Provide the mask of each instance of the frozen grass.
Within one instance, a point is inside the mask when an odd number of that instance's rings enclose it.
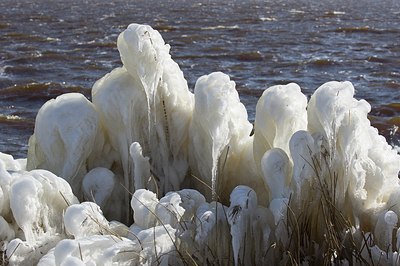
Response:
[[[339,265],[345,263],[352,265],[376,265],[376,261],[373,257],[371,248],[375,246],[374,241],[370,234],[362,231],[354,222],[348,214],[339,209],[337,204],[338,174],[331,170],[331,157],[324,147],[319,154],[310,154],[311,161],[306,161],[313,171],[310,194],[306,195],[300,195],[291,194],[288,201],[286,215],[280,222],[284,224],[283,235],[272,237],[273,241],[268,242],[270,246],[264,246],[264,253],[260,256],[256,256],[255,245],[245,246],[238,255],[237,265],[246,265],[250,260],[252,265],[262,265],[272,261],[277,264],[284,265],[300,265],[306,262],[310,265]],[[232,237],[226,229],[229,225],[229,218],[239,217],[244,210],[238,205],[227,210],[215,208],[217,212],[221,210],[223,219],[215,223],[215,234],[202,244],[195,241],[195,232],[203,225],[196,214],[185,220],[182,216],[174,216],[178,222],[176,235],[168,235],[174,247],[173,251],[167,253],[157,254],[157,249],[153,250],[156,255],[155,265],[160,265],[163,256],[169,256],[168,260],[177,265],[233,265],[235,261],[233,253]],[[123,236],[105,226],[93,216],[88,214],[87,219],[91,220],[101,228],[101,234],[113,236],[117,239],[122,240]],[[167,233],[167,226],[162,219],[143,202],[129,191],[132,198],[134,198],[156,218],[157,224],[163,227]],[[252,237],[262,233],[247,227],[244,242],[252,242]],[[19,247],[18,245],[11,254],[10,258],[6,258],[4,250],[0,254],[0,265],[7,265],[14,253]],[[191,173],[192,178],[197,180],[211,192],[213,188]],[[128,234],[138,241],[139,245],[143,248],[138,236],[127,230]],[[226,159],[219,161],[219,169],[223,171]],[[177,213],[156,202],[160,206],[173,215]],[[60,193],[67,206],[71,205],[63,194]],[[134,257],[141,257],[135,250],[130,254]],[[157,247],[156,234],[154,229],[154,247]],[[81,260],[83,261],[81,246],[79,244],[79,252]],[[182,236],[184,232],[189,233],[191,239]],[[221,197],[216,193],[216,200],[221,202]],[[220,245],[221,241],[230,245]],[[389,250],[384,250],[387,254]]]
[[[353,236],[355,230],[355,225],[351,223],[348,217],[337,208],[336,204],[337,174],[330,171],[329,160],[329,155],[325,153],[319,158],[314,155],[309,163],[314,172],[314,181],[313,189],[317,196],[312,198],[313,202],[308,202],[312,208],[303,207],[301,213],[295,213],[291,206],[297,204],[290,197],[285,222],[286,233],[289,240],[287,245],[283,245],[279,240],[274,242],[266,249],[266,253],[261,258],[255,257],[250,258],[254,265],[262,265],[267,262],[268,253],[275,253],[274,258],[278,252],[279,265],[300,265],[306,262],[310,265],[339,265],[347,262],[351,265],[375,265],[371,254],[370,247],[374,246],[373,240],[360,231],[361,243],[357,243]],[[217,257],[218,252],[213,248],[218,248],[221,238],[228,238],[231,243],[231,236],[217,234],[214,239],[210,239],[211,245],[207,244],[203,247],[194,244],[189,251],[182,242],[173,240],[175,248],[177,252],[176,257],[179,264],[186,265],[234,265],[232,250],[232,246],[228,246],[230,254],[226,257]],[[249,256],[248,252],[254,251],[250,249],[243,251],[238,259],[238,265],[246,265],[244,256]],[[241,210],[237,208],[228,213],[224,211],[225,221],[228,225],[228,216],[237,216]],[[195,223],[192,221],[182,221],[180,217],[176,217],[182,230],[187,230],[187,222]],[[153,214],[161,225],[165,226],[161,219],[143,203],[140,203]],[[211,191],[211,187],[193,175],[191,175]],[[368,258],[362,256],[363,250],[367,250]],[[261,232],[247,232],[251,235],[257,234]],[[216,193],[216,200],[220,201],[220,196]],[[216,224],[216,231],[222,233]]]
[[[335,194],[336,196],[337,182],[338,175],[334,172],[330,172],[329,156],[326,152],[321,159],[311,155],[312,161],[308,162],[314,171],[314,188],[318,195],[314,200],[314,202],[310,202],[311,208],[304,207],[299,214],[295,214],[289,204],[287,215],[287,231],[290,241],[288,246],[284,248],[287,255],[287,261],[291,264],[298,265],[305,260],[312,265],[323,265],[340,264],[347,260],[351,265],[354,263],[368,263],[365,259],[361,257],[361,251],[354,241],[352,234],[354,227],[346,216],[337,208]],[[316,253],[315,243],[320,247]],[[314,232],[319,229],[322,231],[317,234]],[[366,245],[364,248],[370,248]]]
[[[274,242],[266,251],[263,257],[259,258],[253,257],[252,262],[256,265],[262,265],[268,261],[265,260],[269,252],[280,252],[280,265],[300,265],[306,262],[310,265],[339,265],[346,263],[353,265],[375,265],[370,249],[375,244],[370,236],[366,236],[363,231],[359,231],[361,242],[357,243],[353,236],[356,230],[355,226],[345,214],[337,208],[336,199],[337,180],[338,176],[335,172],[331,172],[329,163],[330,159],[328,153],[324,153],[320,158],[314,155],[309,163],[314,172],[314,188],[317,196],[313,198],[313,202],[308,202],[312,208],[303,207],[301,213],[297,213],[290,207],[295,204],[291,196],[288,206],[285,224],[289,242],[285,245],[278,241]],[[184,265],[234,265],[234,259],[230,251],[228,258],[216,257],[216,253],[208,244],[205,248],[209,252],[201,255],[201,247],[195,247],[195,253],[191,255],[187,250],[175,244],[180,262]],[[249,255],[245,251],[240,254],[238,265],[244,265],[245,257]],[[228,224],[228,216],[238,215],[241,210],[234,209],[231,213],[224,213]],[[216,235],[214,247],[218,247],[218,243],[222,236]],[[206,187],[211,190],[211,187],[192,174]],[[363,250],[367,251],[368,257],[362,256]],[[256,234],[261,232],[249,232],[249,234]],[[219,194],[215,196],[220,200]],[[157,221],[162,222],[159,217]],[[184,227],[185,223],[180,225]]]
[[[2,249],[0,252],[0,265],[4,266],[2,265],[8,265],[8,262],[5,257],[5,253]]]
[[[262,265],[273,262],[280,265],[300,265],[304,263],[311,265],[339,265],[345,263],[352,265],[376,265],[371,249],[375,244],[370,235],[365,233],[353,223],[346,213],[339,209],[337,205],[338,174],[331,170],[331,157],[324,147],[320,154],[310,154],[311,161],[306,161],[313,170],[313,178],[311,182],[311,194],[298,197],[292,193],[288,200],[286,215],[279,223],[283,223],[285,231],[280,232],[284,235],[272,237],[269,246],[264,246],[264,253],[260,256],[256,256],[256,245],[245,246],[238,254],[237,265],[246,265],[250,260],[252,265]],[[194,215],[185,220],[182,216],[174,216],[178,222],[176,235],[170,235],[162,217],[159,216],[131,192],[128,193],[157,219],[157,225],[161,225],[167,233],[174,247],[173,251],[167,253],[157,254],[156,232],[154,228],[154,252],[156,257],[154,265],[160,265],[163,257],[168,256],[168,262],[177,265],[233,265],[235,261],[233,252],[232,237],[226,229],[229,225],[229,218],[239,217],[244,214],[242,208],[238,205],[226,210],[221,208],[223,220],[216,221],[214,234],[201,245],[195,240],[195,233],[202,224],[198,217]],[[93,216],[88,214],[87,219],[91,220],[101,228],[101,234],[114,236],[116,239],[123,240],[123,236],[105,226]],[[252,242],[255,235],[262,234],[258,231],[253,231],[253,228],[247,228],[244,242]],[[1,250],[0,259],[0,265],[8,265],[8,260],[12,258],[15,251],[11,253],[10,258],[6,258],[5,253]],[[130,231],[126,233],[136,239],[143,251],[143,246],[138,236]],[[141,257],[135,250],[130,251],[121,251],[130,254],[134,257]],[[192,174],[192,178],[196,179],[211,191],[211,187]],[[177,214],[156,201],[156,205],[164,208],[172,215]],[[226,159],[219,160],[220,170],[223,171]],[[81,246],[79,244],[79,257],[83,261]],[[61,194],[67,206],[71,205],[63,194]],[[186,232],[190,234],[190,239],[181,236]],[[215,192],[216,201],[221,201],[221,197]],[[221,242],[230,244],[221,246]]]

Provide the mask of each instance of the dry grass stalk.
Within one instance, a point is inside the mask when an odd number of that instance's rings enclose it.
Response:
[[[292,209],[293,202],[290,199],[287,211],[287,231],[289,235],[289,245],[283,248],[290,256],[289,264],[294,265],[299,265],[306,261],[311,265],[336,265],[347,261],[352,265],[356,263],[361,264],[370,264],[372,260],[370,249],[371,245],[367,245],[367,240],[363,239],[365,244],[359,247],[353,238],[354,226],[342,211],[338,209],[336,196],[338,183],[338,174],[331,171],[330,162],[330,154],[325,151],[319,159],[316,155],[311,154],[312,161],[307,163],[311,166],[314,172],[313,189],[313,195],[300,195],[309,198],[308,205],[304,204],[298,209],[298,213]],[[370,257],[370,262],[367,261],[361,256],[363,248],[368,249],[368,253]],[[319,249],[319,253],[316,253],[316,244]]]

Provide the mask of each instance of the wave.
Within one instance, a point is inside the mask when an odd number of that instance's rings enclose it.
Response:
[[[393,118],[400,117],[400,103],[392,103],[388,104],[375,107],[370,114],[374,116],[379,116],[379,118]]]
[[[368,62],[385,63],[390,63],[394,61],[392,58],[385,58],[374,56],[370,56],[366,59]]]
[[[339,27],[333,30],[333,32],[342,33],[371,33],[375,34],[390,33],[398,33],[398,30],[394,29],[381,29],[375,28],[368,26],[363,26],[359,27]]]
[[[20,64],[27,63],[29,59],[23,58],[18,58],[20,59],[16,59],[14,62],[18,63],[18,65],[17,66],[13,66],[9,65],[4,67],[4,73],[7,75],[18,75],[37,74],[41,72],[41,70],[40,69],[34,68],[28,65],[27,66],[21,65],[19,65]]]
[[[0,121],[11,120],[23,120],[23,118],[17,115],[10,115],[0,114]]]
[[[302,10],[292,9],[288,11],[291,13],[298,14],[303,14],[306,12]]]
[[[5,29],[9,27],[11,25],[8,23],[0,23],[0,29]]]
[[[18,129],[25,132],[28,131],[32,133],[34,126],[35,121],[33,118],[29,118],[23,117],[16,115],[12,115],[0,114],[0,125],[3,127]]]
[[[388,104],[377,106],[373,108],[368,116],[371,122],[371,125],[378,129],[379,133],[384,136],[393,147],[397,145],[398,147],[400,144],[400,135],[398,131],[400,124],[400,103],[391,103]]]
[[[216,25],[218,26],[214,26],[202,27],[199,29],[204,30],[215,30],[226,29],[233,30],[241,28],[237,25],[228,26],[224,25]]]
[[[275,21],[278,20],[274,17],[260,17],[259,19],[262,21]]]
[[[324,17],[333,17],[341,15],[345,15],[346,13],[347,12],[339,11],[328,11],[324,13]]]
[[[231,54],[227,52],[215,54],[193,54],[180,56],[176,56],[173,58],[178,59],[196,59],[200,58],[215,59],[215,60],[222,59],[235,59],[239,61],[260,61],[264,60],[265,56],[259,51],[251,51],[247,52],[242,52],[235,54]],[[223,51],[223,49],[213,49],[215,50],[219,50]]]
[[[53,42],[58,42],[62,40],[58,38],[49,37],[46,37],[46,41]]]
[[[157,25],[153,28],[159,31],[160,32],[168,32],[177,30],[177,28],[170,25]]]
[[[115,46],[115,42],[113,41],[99,40],[101,41],[90,40],[92,41],[84,42],[77,42],[76,45],[80,46],[84,46],[90,48],[114,48]]]
[[[396,83],[395,81],[388,81],[390,82],[385,82],[384,84],[386,88],[396,89],[400,89],[400,83]]]
[[[34,127],[35,120],[32,118],[27,118],[16,115],[10,115],[0,114],[0,127],[8,128],[6,129],[8,130],[12,129],[10,128],[17,129],[22,132],[26,132],[29,131],[31,135],[32,134]]]
[[[323,58],[319,59],[313,59],[306,62],[306,64],[307,64],[318,67],[329,66],[333,66],[338,64],[337,62],[331,59]]]
[[[19,32],[9,32],[4,34],[4,36],[8,39],[18,40],[18,42],[26,41],[30,43],[35,42],[43,43],[50,42],[56,42],[60,41],[60,39],[51,37],[49,36],[43,36],[31,34],[27,34]]]
[[[78,86],[73,86],[52,82],[40,83],[32,82],[34,83],[23,84],[11,86],[0,90],[0,100],[10,100],[21,101],[21,96],[26,100],[48,99],[53,98],[61,94],[68,92],[77,92],[89,96],[88,89]]]
[[[263,54],[259,51],[250,51],[248,52],[243,52],[236,55],[235,54],[235,58],[236,58],[241,61],[261,61],[264,59]]]

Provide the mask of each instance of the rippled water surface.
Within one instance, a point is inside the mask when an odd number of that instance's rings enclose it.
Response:
[[[256,101],[267,86],[297,82],[308,96],[318,87],[329,80],[350,80],[356,88],[356,97],[368,100],[372,104],[371,121],[393,144],[399,144],[399,133],[395,130],[400,124],[400,0],[372,1],[368,0],[310,1],[287,0],[265,1],[132,1],[126,0],[108,1],[60,1],[40,0],[36,1],[0,0],[0,151],[10,153],[17,157],[26,157],[28,138],[32,133],[36,112],[44,102],[66,92],[81,92],[90,98],[90,88],[96,80],[121,64],[116,46],[116,38],[131,22],[148,24],[161,32],[166,42],[170,44],[172,57],[178,62],[192,90],[198,77],[216,71],[222,71],[230,75],[236,83],[242,100],[249,110],[249,118],[253,120]]]

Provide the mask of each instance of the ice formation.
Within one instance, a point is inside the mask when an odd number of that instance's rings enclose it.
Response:
[[[87,172],[87,160],[92,151],[96,139],[96,135],[99,127],[98,116],[93,104],[86,99],[82,94],[74,93],[62,95],[45,103],[38,112],[35,127],[35,131],[29,142],[28,169],[46,169],[57,175],[61,176],[67,180],[71,184],[76,194],[80,189],[83,175]]]
[[[371,125],[367,117],[371,107],[366,101],[354,99],[354,86],[349,82],[327,82],[317,89],[308,101],[297,84],[280,85],[266,89],[257,103],[253,134],[246,110],[240,100],[233,81],[226,75],[219,72],[200,77],[191,93],[181,71],[169,54],[169,47],[158,32],[146,25],[131,24],[119,37],[117,42],[123,64],[96,82],[92,90],[92,102],[78,93],[67,93],[47,102],[38,112],[34,133],[30,140],[27,160],[15,160],[9,155],[0,153],[0,237],[4,262],[13,265],[35,264],[44,265],[155,265],[216,264],[255,265],[297,263],[344,263],[399,264],[400,234],[398,217],[400,213],[399,155]]]

